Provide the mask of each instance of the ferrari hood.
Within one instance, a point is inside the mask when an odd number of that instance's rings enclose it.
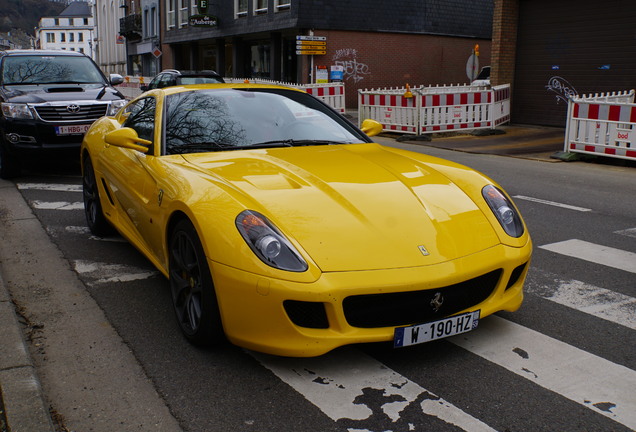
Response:
[[[471,198],[445,176],[422,163],[390,151],[376,144],[321,146],[185,155],[186,160],[212,175],[232,185],[248,208],[262,212],[324,271],[349,271],[409,267],[435,264],[472,254],[498,244],[499,240],[488,220]]]

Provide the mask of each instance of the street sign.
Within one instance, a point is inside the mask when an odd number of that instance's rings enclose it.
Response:
[[[296,50],[296,54],[299,55],[324,55],[326,54],[326,50]]]
[[[325,41],[328,39],[324,36],[313,36],[297,35],[296,38],[297,42],[298,40],[303,41]]]
[[[297,44],[296,42],[297,47],[299,47],[322,46],[322,47],[326,46],[326,41],[311,41],[301,40],[297,40]]]

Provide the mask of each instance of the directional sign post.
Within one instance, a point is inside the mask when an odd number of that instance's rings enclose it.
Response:
[[[297,41],[296,46],[296,55],[326,55],[326,36],[307,36],[299,35],[295,37]]]

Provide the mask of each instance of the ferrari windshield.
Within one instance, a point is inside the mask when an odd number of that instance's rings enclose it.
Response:
[[[104,78],[97,67],[88,57],[80,56],[56,55],[21,55],[17,56],[8,56],[4,59],[1,72],[3,85],[33,84],[66,84],[70,83],[81,84],[96,83],[105,84]]]
[[[289,146],[339,144],[368,141],[367,137],[360,133],[339,115],[311,96],[294,90],[265,88],[234,89],[228,88],[189,91],[166,96],[165,128],[165,154],[172,154]]]

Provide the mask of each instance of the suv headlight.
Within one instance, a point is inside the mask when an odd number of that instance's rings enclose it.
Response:
[[[122,107],[126,105],[127,101],[122,99],[123,100],[115,100],[110,102],[109,110],[108,111],[107,116],[114,116]]]
[[[265,264],[278,269],[296,272],[304,272],[308,267],[305,261],[295,248],[283,234],[264,216],[255,211],[245,210],[239,214],[236,220],[236,225],[239,231],[251,249]]]
[[[520,237],[524,232],[524,228],[519,214],[509,199],[504,195],[502,191],[492,185],[487,185],[482,190],[482,194],[484,198],[507,234],[516,238]]]
[[[2,113],[5,117],[9,118],[24,119],[32,119],[33,117],[31,110],[27,104],[15,103],[2,103]]]

